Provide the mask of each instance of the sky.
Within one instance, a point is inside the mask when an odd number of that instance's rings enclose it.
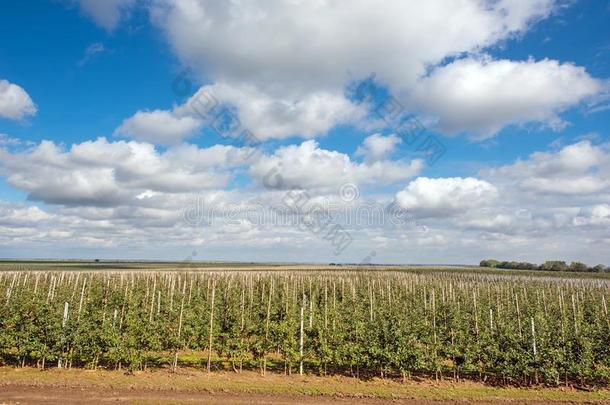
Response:
[[[193,260],[376,263],[471,264],[487,258],[537,262],[556,259],[610,265],[610,0],[444,0],[416,1],[250,0],[34,0],[26,2],[0,1],[0,258]]]

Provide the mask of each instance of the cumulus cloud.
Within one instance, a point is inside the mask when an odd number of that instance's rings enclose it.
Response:
[[[449,2],[438,0],[422,2],[386,1],[382,8],[367,0],[358,0],[347,3],[319,1],[256,1],[245,3],[237,1],[218,2],[207,0],[161,0],[153,3],[150,11],[153,22],[162,29],[175,52],[184,64],[191,67],[202,81],[213,83],[200,90],[213,90],[221,100],[236,107],[240,120],[262,140],[296,135],[308,138],[322,135],[335,125],[356,122],[363,112],[343,96],[344,87],[351,81],[364,78],[374,72],[381,83],[403,97],[412,91],[431,66],[437,65],[447,58],[481,50],[528,30],[532,23],[549,16],[557,6],[553,0],[536,0],[525,3],[506,0],[483,2],[476,0]],[[361,34],[363,27],[373,27],[364,38]]]
[[[236,108],[242,125],[262,141],[273,138],[280,139],[296,135],[307,138],[323,135],[330,129],[336,125],[361,119],[365,113],[363,109],[355,105],[345,98],[341,91],[321,91],[308,93],[298,98],[279,96],[273,97],[251,85],[233,85],[226,83],[215,83],[217,84],[202,87],[179,111],[186,113],[195,111],[187,107],[203,93],[209,94],[216,98],[218,102]],[[208,120],[215,118],[207,116]]]
[[[460,59],[432,71],[430,75],[418,82],[413,94],[413,103],[426,113],[438,116],[438,128],[449,134],[468,132],[479,138],[489,138],[508,125],[536,122],[555,128],[561,128],[566,124],[558,115],[567,109],[600,92],[603,87],[602,82],[591,77],[584,68],[570,64],[546,59],[539,61],[530,60],[524,61],[494,60],[489,57]]]
[[[29,193],[29,199],[42,201],[47,203],[80,206],[114,206],[131,203],[139,196],[146,196],[146,192],[176,193],[193,192],[224,187],[231,176],[229,172],[231,167],[242,165],[249,154],[235,147],[218,145],[203,149],[186,145],[174,148],[164,152],[157,151],[153,145],[131,141],[108,142],[103,138],[72,145],[68,151],[52,142],[45,141],[26,151],[13,153],[0,149],[0,169],[10,185]]]
[[[136,0],[76,0],[80,7],[83,13],[92,18],[96,24],[102,27],[108,31],[114,30],[123,18],[125,18],[129,13],[132,7],[136,4]]]
[[[0,226],[13,226],[17,227],[30,226],[38,222],[50,219],[53,216],[34,206],[29,207],[22,205],[10,204],[0,200]]]
[[[368,184],[392,184],[413,177],[422,169],[424,163],[420,160],[414,160],[408,163],[399,161],[377,161],[370,163],[359,163],[352,161],[348,155],[340,152],[321,149],[316,141],[310,140],[298,145],[292,145],[280,148],[272,155],[264,156],[251,166],[250,173],[258,182],[282,189],[289,189],[293,187],[300,187],[308,190],[338,188],[345,183]]]
[[[372,162],[383,160],[393,153],[398,145],[402,143],[402,140],[394,134],[386,136],[379,134],[374,134],[366,138],[356,151],[356,155],[365,157],[365,161]]]
[[[304,260],[333,260],[332,246],[297,226],[260,221],[244,213],[264,207],[271,208],[282,202],[286,189],[265,190],[257,186],[226,190],[226,183],[202,188],[198,186],[201,173],[215,173],[221,167],[233,167],[243,172],[243,150],[224,146],[201,148],[192,145],[178,145],[159,153],[152,145],[135,142],[111,142],[101,139],[63,149],[52,143],[44,143],[19,153],[0,152],[1,171],[12,185],[46,202],[44,206],[0,203],[0,252],[15,252],[16,246],[41,247],[60,243],[64,247],[109,247],[108,255],[134,258],[159,255],[180,259],[201,246],[206,246],[206,258],[224,258],[238,242],[241,249],[230,257],[239,260],[289,259],[303,250],[295,247],[305,245],[316,254],[300,256]],[[523,160],[479,173],[479,177],[403,178],[404,189],[395,194],[364,194],[355,202],[357,207],[386,207],[392,200],[412,215],[412,219],[399,226],[348,225],[346,229],[354,239],[353,248],[340,257],[344,260],[360,261],[364,252],[376,251],[375,261],[394,262],[415,261],[430,262],[432,257],[443,263],[474,262],[483,257],[513,258],[518,260],[539,261],[552,257],[590,262],[607,262],[610,216],[609,193],[601,192],[579,196],[563,193],[544,198],[544,193],[528,198],[520,183],[528,176],[516,170],[517,166],[529,170],[532,176],[563,176],[594,170],[606,173],[606,147],[580,142],[558,150],[538,152]],[[267,156],[259,152],[257,171],[249,173],[257,183],[263,180],[267,169],[276,167],[285,182],[284,187],[300,186],[311,191],[312,202],[340,203],[339,188],[345,181],[375,185],[387,175],[389,167],[406,163],[381,160],[370,164],[355,162],[342,153],[323,149],[313,140],[282,148]],[[185,221],[184,210],[197,200],[220,216],[210,223]],[[349,204],[333,208],[334,220],[347,219],[337,214]],[[61,200],[52,188],[66,190]],[[220,175],[232,176],[230,171],[219,170]],[[104,199],[104,191],[116,199]],[[92,203],[94,198],[107,204]]]
[[[344,94],[346,85],[374,74],[381,85],[385,86],[409,107],[438,122],[438,129],[447,134],[466,132],[477,138],[489,138],[508,125],[537,123],[559,129],[568,124],[561,117],[561,112],[600,95],[603,89],[602,82],[591,77],[582,67],[547,59],[536,61],[493,60],[487,56],[462,56],[480,54],[498,42],[526,32],[534,23],[551,15],[558,7],[556,0],[537,0],[524,3],[511,0],[446,2],[442,0],[421,2],[387,1],[379,8],[368,0],[355,0],[347,4],[322,1],[253,1],[246,4],[238,1],[215,2],[210,0],[158,0],[149,5],[152,22],[161,28],[180,60],[196,74],[198,81],[211,84],[201,87],[195,97],[204,92],[213,94],[222,103],[234,107],[240,122],[260,140],[294,137],[312,138],[323,135],[336,125],[347,124],[364,125],[365,106],[354,105]],[[195,122],[184,122],[188,116],[198,122],[202,119],[186,104],[172,110],[137,113],[125,122],[161,119],[173,122],[159,137],[137,135],[137,128],[119,128],[117,132],[160,143],[177,142],[193,134]],[[115,15],[133,4],[128,0],[115,0],[99,8],[109,15]],[[363,27],[376,27],[363,39],[360,33]],[[460,58],[448,64],[443,61]]]
[[[605,147],[593,145],[588,139],[564,147],[558,151],[552,152],[535,152],[527,159],[518,161],[513,164],[483,171],[483,175],[487,177],[524,191],[531,193],[535,196],[554,195],[578,196],[595,195],[610,190],[610,182],[606,175],[610,165],[610,154]]]
[[[7,134],[0,133],[0,147],[9,146],[16,146],[22,144],[22,142],[20,139],[8,136]]]
[[[278,97],[274,98],[252,86],[246,85],[235,86],[225,83],[217,83],[202,87],[182,105],[175,106],[172,110],[139,111],[127,119],[115,130],[115,134],[134,137],[133,138],[159,144],[171,144],[180,142],[196,133],[205,124],[217,129],[228,122],[221,122],[227,119],[241,131],[248,130],[256,141],[287,138],[293,136],[308,138],[324,135],[328,130],[338,124],[359,122],[365,115],[364,108],[353,104],[340,92],[323,91],[309,94],[300,99],[295,99]],[[231,133],[222,129],[222,136],[239,136],[239,133]],[[230,116],[225,114],[232,109],[238,111]]]
[[[23,88],[6,80],[0,79],[0,118],[5,118],[15,120],[20,120],[27,116],[31,116],[36,114],[37,108],[28,94]]]
[[[179,57],[206,77],[233,83],[250,83],[271,94],[308,93],[312,88],[316,90],[342,87],[349,75],[366,76],[375,71],[385,82],[405,88],[424,73],[426,65],[440,61],[445,57],[478,49],[525,30],[531,22],[550,15],[555,3],[549,0],[538,0],[525,3],[511,1],[482,2],[474,0],[447,2],[439,0],[421,2],[387,1],[382,8],[367,0],[358,0],[347,3],[320,1],[254,1],[246,3],[237,1],[219,2],[208,0],[167,0],[157,2],[152,11],[153,19],[164,31]],[[363,27],[371,27],[366,36],[361,36]]]
[[[488,182],[471,177],[463,178],[459,177],[449,178],[435,178],[419,177],[408,184],[406,188],[396,194],[396,200],[399,205],[408,211],[421,218],[430,217],[446,217],[470,210],[476,209],[492,202],[498,195],[497,189]]]
[[[156,110],[152,111],[140,111],[123,121],[121,125],[114,131],[115,135],[129,136],[137,140],[159,144],[174,144],[180,142],[196,133],[202,126],[202,121],[194,117],[186,116],[179,116],[169,111]]]
[[[606,203],[598,204],[581,208],[577,216],[573,220],[574,225],[579,226],[593,225],[594,226],[606,226],[610,225],[610,204]]]
[[[479,211],[470,216],[459,221],[460,226],[466,229],[471,229],[496,232],[501,230],[505,232],[511,228],[515,220],[514,216],[500,213],[493,213],[487,214],[481,211]]]

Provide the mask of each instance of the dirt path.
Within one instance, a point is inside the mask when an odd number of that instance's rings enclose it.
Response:
[[[263,394],[187,392],[175,391],[161,391],[137,389],[131,390],[105,390],[84,388],[74,389],[59,387],[4,386],[0,388],[0,404],[94,404],[111,402],[116,403],[187,403],[210,404],[271,404],[276,405],[313,404],[350,404],[356,401],[360,404],[380,405],[389,403],[388,399],[372,398],[348,398],[313,396],[306,396]],[[412,404],[432,404],[437,402],[426,400],[405,400],[389,400],[393,403]]]
[[[0,404],[84,404],[115,403],[184,403],[220,405],[233,404],[241,405],[250,404],[292,405],[297,404],[315,405],[338,404],[351,404],[356,403],[366,405],[399,404],[413,405],[418,404],[426,405],[445,404],[449,402],[420,399],[405,399],[335,397],[291,395],[237,393],[224,393],[165,391],[137,389],[128,390],[98,389],[87,388],[73,389],[61,387],[5,386],[0,388]],[[530,404],[547,403],[543,401],[521,401],[517,400],[509,402],[515,404],[526,403]],[[450,403],[471,404],[476,402],[466,400],[457,400]],[[491,401],[481,400],[475,404],[495,404],[499,401]],[[552,402],[558,404],[563,402]]]
[[[394,381],[377,379],[366,381],[344,377],[294,376],[271,374],[263,377],[253,371],[240,374],[224,372],[207,373],[196,370],[180,370],[178,374],[164,370],[158,370],[130,375],[121,372],[96,370],[62,370],[52,369],[44,371],[28,368],[0,367],[0,404],[91,404],[115,402],[122,403],[272,404],[385,404],[389,403],[414,404],[462,403],[495,404],[508,401],[512,404],[573,403],[610,403],[610,392],[606,390],[590,392],[543,388],[522,389],[514,388],[496,388],[473,382],[444,382],[438,383],[427,381],[401,383]]]

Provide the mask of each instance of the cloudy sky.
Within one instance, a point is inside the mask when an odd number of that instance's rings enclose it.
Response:
[[[475,263],[484,258],[540,262],[549,258],[610,265],[610,2],[565,0],[381,0],[226,0],[36,0],[24,2],[0,1],[0,226],[0,258],[90,258],[323,262],[431,263]]]

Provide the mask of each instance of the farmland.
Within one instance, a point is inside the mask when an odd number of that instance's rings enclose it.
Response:
[[[257,374],[291,379],[291,375],[350,377],[362,380],[381,379],[407,384],[413,381],[464,381],[505,386],[607,387],[610,380],[610,319],[608,312],[610,281],[606,275],[585,275],[444,267],[382,267],[168,263],[7,262],[0,264],[0,362],[8,366],[47,369],[120,370],[130,373],[191,370],[203,373]]]

